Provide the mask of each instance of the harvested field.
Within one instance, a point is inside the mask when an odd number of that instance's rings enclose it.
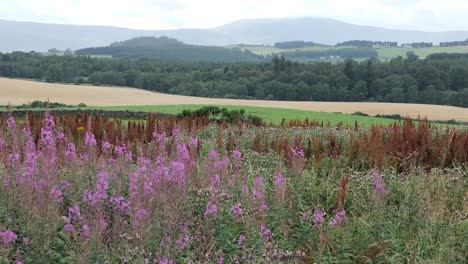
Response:
[[[0,78],[0,105],[5,105],[9,103],[15,105],[27,103],[37,100],[46,101],[48,97],[51,102],[57,102],[76,105],[83,102],[89,106],[111,106],[134,105],[176,105],[199,104],[251,106],[304,110],[320,112],[340,112],[349,114],[359,111],[371,115],[382,114],[386,115],[397,114],[414,118],[421,117],[426,117],[430,120],[445,120],[454,119],[458,121],[468,122],[468,109],[464,108],[449,106],[413,104],[379,103],[335,102],[303,102],[281,101],[252,100],[220,99],[193,97],[157,93],[133,88],[108,87],[98,86],[55,84],[23,80]]]

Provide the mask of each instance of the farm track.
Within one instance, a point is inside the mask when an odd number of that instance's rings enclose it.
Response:
[[[468,108],[448,106],[419,104],[380,103],[354,102],[304,102],[282,101],[223,99],[206,98],[164,94],[133,88],[112,87],[81,85],[55,84],[16,79],[0,78],[0,106],[10,103],[14,105],[29,103],[35,100],[43,101],[48,99],[52,102],[57,102],[74,105],[84,103],[89,106],[161,105],[227,105],[246,106],[267,107],[302,110],[320,112],[340,112],[349,114],[359,111],[371,115],[382,114],[386,115],[397,114],[414,118],[421,117],[426,117],[430,120],[447,120],[454,119],[458,121],[468,122]]]

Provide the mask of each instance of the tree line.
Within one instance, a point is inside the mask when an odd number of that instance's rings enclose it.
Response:
[[[435,55],[425,59],[419,59],[415,56],[411,56],[406,59],[400,57],[384,62],[373,59],[361,61],[347,60],[341,63],[330,63],[326,62],[311,64],[307,64],[291,61],[283,57],[274,56],[271,61],[265,62],[220,63],[216,62],[175,62],[150,59],[99,59],[86,56],[44,56],[33,52],[29,53],[16,52],[7,54],[0,54],[0,76],[8,77],[37,79],[50,82],[85,83],[100,85],[128,86],[166,93],[208,97],[307,101],[335,101],[419,103],[441,104],[468,107],[468,57],[461,55]]]

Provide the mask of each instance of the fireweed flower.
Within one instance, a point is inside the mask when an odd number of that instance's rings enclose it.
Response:
[[[74,231],[74,226],[71,224],[67,223],[66,225],[65,223],[64,230],[65,232],[69,233],[73,233]]]
[[[208,154],[208,160],[212,161],[216,161],[218,160],[218,156],[219,156],[217,151],[213,149],[211,149]]]
[[[114,197],[110,199],[110,204],[112,204],[117,212],[123,215],[130,215],[131,211],[131,204],[128,200],[127,202],[124,197],[120,196],[118,197]]]
[[[65,154],[65,158],[69,161],[75,160],[76,158],[76,148],[74,144],[70,142],[70,143],[67,144],[67,148]]]
[[[278,172],[275,176],[275,185],[277,189],[282,189],[284,187],[285,183],[285,179],[283,175],[282,176],[281,172]]]
[[[50,191],[50,197],[52,201],[57,201],[55,202],[62,203],[63,201],[63,195],[60,187],[56,186],[53,186]]]
[[[324,222],[324,213],[320,209],[316,209],[314,212],[314,218],[313,220],[314,224],[316,227],[317,228],[321,227],[323,222]]]
[[[389,191],[385,189],[382,184],[382,176],[380,172],[376,170],[374,170],[372,174],[374,181],[375,187],[374,192],[379,199],[384,199],[388,192]]]
[[[214,175],[216,176],[211,177],[210,182],[210,190],[212,190],[212,191],[218,188],[219,186],[220,188],[221,182],[220,178],[218,174]]]
[[[176,241],[176,249],[177,251],[181,251],[187,247],[190,242],[190,237],[188,234],[188,227],[186,226],[182,226],[181,229],[181,234],[179,234],[178,238]]]
[[[96,146],[97,144],[97,142],[93,133],[89,131],[87,131],[85,137],[85,145],[88,146]]]
[[[335,218],[329,223],[335,228],[339,226],[340,226],[344,219],[346,212],[345,210],[341,210],[341,211],[336,212]]]
[[[125,154],[126,150],[126,146],[124,143],[122,146],[118,146],[116,145],[114,149],[114,153],[119,156],[121,156]]]
[[[163,258],[162,258],[158,260],[158,264],[173,264],[174,262],[174,261],[169,259],[165,257]]]
[[[164,131],[163,133],[153,132],[153,138],[155,138],[157,143],[163,143],[167,140],[166,135],[166,134]]]
[[[242,188],[242,195],[245,197],[249,195],[250,193],[249,187],[247,185],[243,185]]]
[[[7,143],[3,140],[5,139],[0,138],[0,152],[4,150],[3,149],[6,144]]]
[[[13,245],[17,238],[17,236],[13,231],[9,230],[2,232],[0,232],[0,236],[2,239],[2,244],[4,248],[11,247],[9,246]]]
[[[242,155],[242,153],[238,150],[234,150],[233,152],[233,156],[235,160],[240,161],[242,161],[243,160]]]
[[[233,206],[231,210],[233,216],[240,219],[241,217],[242,219],[243,211],[241,207],[240,204],[237,204]]]
[[[133,228],[134,230],[138,230],[143,224],[147,216],[149,215],[147,211],[143,209],[139,209],[134,213],[134,217]]]
[[[242,235],[239,236],[238,245],[240,247],[244,247],[245,243],[246,239],[247,240],[246,236]]]
[[[79,209],[78,205],[74,205],[74,206],[69,208],[68,213],[68,218],[71,222],[74,219],[80,222],[81,222],[82,217],[81,219],[80,207]]]
[[[290,150],[294,156],[302,158],[304,158],[304,151],[302,149],[294,147],[290,147]]]
[[[111,145],[108,141],[106,141],[102,143],[102,147],[101,148],[102,152],[106,153],[107,154],[111,153],[112,146]]]
[[[30,239],[28,238],[30,237],[23,237],[23,243],[22,241],[23,246],[28,247],[31,243]]]
[[[270,229],[265,226],[267,225],[263,224],[261,226],[261,232],[262,238],[264,242],[271,242],[272,240],[272,234]]]
[[[62,132],[57,135],[57,140],[62,141],[66,140],[65,139],[65,137],[64,132],[63,134]]]
[[[190,155],[186,144],[178,144],[177,147],[177,158],[178,160],[183,162],[190,161]]]
[[[180,162],[172,161],[171,164],[171,169],[172,167],[171,173],[171,177],[173,182],[179,186],[181,187],[185,186],[185,166],[184,164]]]
[[[190,140],[190,144],[194,147],[197,148],[199,145],[199,141],[197,137],[192,138],[191,136]]]
[[[204,215],[205,218],[212,217],[214,219],[216,219],[218,217],[217,214],[217,206],[211,201],[210,200],[207,204]]]
[[[99,202],[104,200],[107,199],[108,180],[109,176],[106,172],[99,172],[98,175],[96,184],[94,192],[89,190],[85,190],[84,192],[83,199],[83,203],[86,203],[90,205],[90,206],[94,206]]]
[[[7,127],[12,130],[16,129],[17,127],[16,121],[15,121],[14,117],[10,116],[7,121]]]
[[[90,231],[88,225],[83,225],[82,227],[81,234],[83,237],[88,238],[90,237]]]

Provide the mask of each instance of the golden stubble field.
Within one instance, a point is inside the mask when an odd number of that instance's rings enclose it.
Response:
[[[468,122],[468,108],[448,106],[417,104],[377,103],[339,102],[303,102],[281,101],[252,100],[220,99],[193,97],[157,93],[133,88],[127,88],[99,86],[55,84],[16,79],[0,78],[0,105],[6,105],[10,103],[14,105],[29,103],[35,100],[57,102],[75,105],[83,103],[89,106],[111,106],[134,105],[167,105],[196,104],[205,105],[209,104],[216,105],[228,105],[268,107],[303,110],[322,112],[332,112],[353,113],[359,111],[370,115],[383,114],[398,114],[415,118],[419,117],[426,117],[431,120],[446,120],[453,119],[460,121]]]

